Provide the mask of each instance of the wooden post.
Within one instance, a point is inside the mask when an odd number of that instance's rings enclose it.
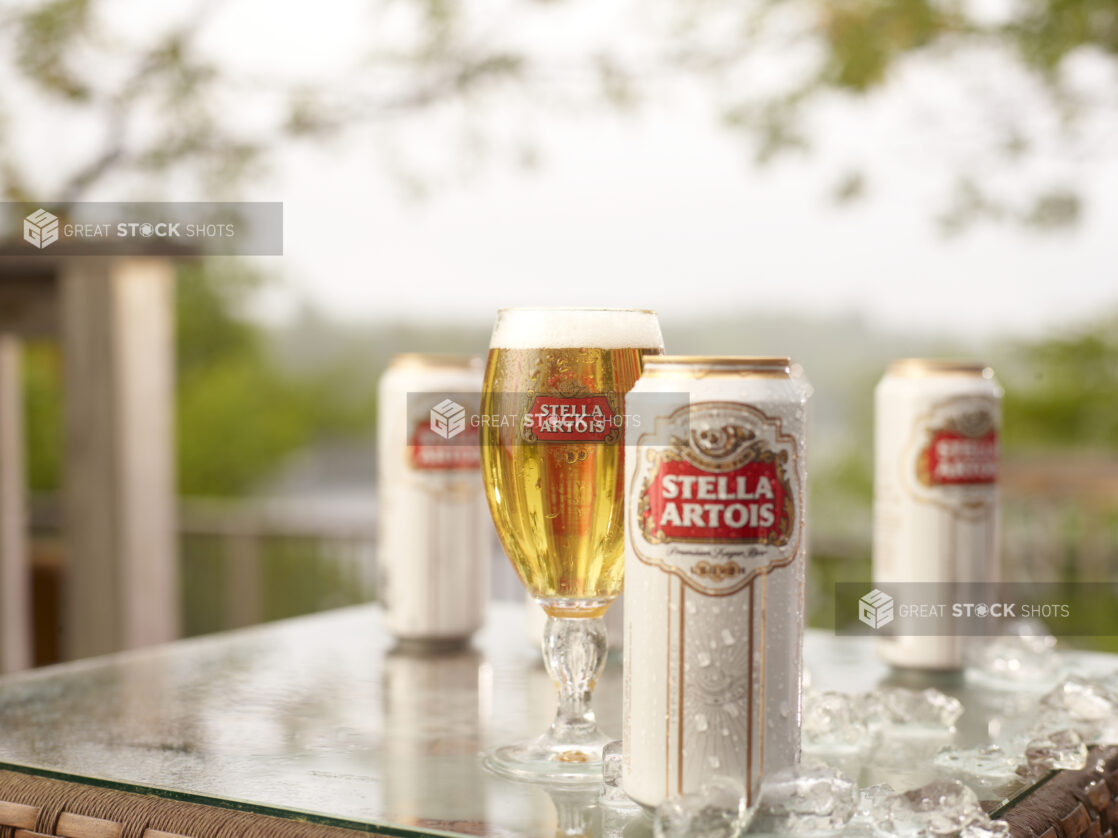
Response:
[[[20,340],[12,335],[0,333],[0,672],[11,672],[32,666],[30,561],[27,532],[26,482]]]
[[[179,610],[173,448],[173,265],[170,260],[146,257],[68,259],[60,268],[61,336],[65,361],[65,427],[64,522],[68,561],[65,603],[67,657],[77,658],[170,640],[179,635]]]

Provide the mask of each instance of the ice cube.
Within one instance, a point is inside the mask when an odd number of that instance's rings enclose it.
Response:
[[[888,687],[866,694],[864,701],[866,718],[873,724],[881,724],[890,735],[918,734],[928,732],[938,733],[952,729],[964,710],[960,701],[933,688],[920,691],[898,687]]]
[[[716,778],[702,785],[698,791],[668,798],[656,809],[653,819],[653,831],[656,838],[735,838],[746,825],[748,813],[745,802],[744,790],[740,784],[727,778]]]
[[[868,821],[875,820],[884,801],[896,793],[894,788],[886,782],[858,789],[856,807],[853,818]]]
[[[1100,746],[1118,745],[1118,717],[1110,717],[1098,722],[1093,732],[1092,742]]]
[[[1041,699],[1041,705],[1049,711],[1064,712],[1075,718],[1086,721],[1100,721],[1118,715],[1118,699],[1103,683],[1078,676],[1070,676],[1062,681]]]
[[[868,749],[873,741],[863,717],[857,696],[836,692],[811,692],[804,696],[801,731],[804,750],[810,751],[854,751]]]
[[[749,831],[753,833],[806,835],[840,831],[852,818],[855,808],[855,786],[846,776],[827,766],[816,764],[801,764],[776,773],[763,782],[760,800]]]
[[[916,838],[955,835],[972,824],[987,825],[989,821],[974,792],[957,780],[938,779],[922,787],[891,796],[881,803],[878,823],[880,831],[886,834]]]
[[[1063,729],[1055,731],[1030,741],[1026,748],[1026,760],[1029,773],[1037,773],[1052,769],[1081,769],[1085,767],[1087,756],[1087,747],[1079,733],[1074,730]]]
[[[1044,689],[1056,681],[1061,671],[1061,664],[1055,648],[1056,640],[1049,634],[1044,626],[1033,621],[1017,621],[1005,635],[990,638],[971,647],[969,662],[979,676],[978,680],[996,688],[1011,689]]]
[[[1010,828],[1008,822],[1001,820],[988,820],[986,821],[977,821],[967,825],[959,832],[959,838],[1010,838]]]
[[[603,789],[599,799],[599,803],[612,808],[637,811],[640,807],[627,796],[622,789],[623,757],[623,746],[621,740],[616,740],[604,745],[602,759]]]
[[[619,740],[614,740],[604,746],[602,754],[602,765],[603,781],[606,787],[615,788],[621,786],[623,766],[623,743]]]
[[[942,772],[958,778],[974,789],[985,791],[1004,790],[1007,785],[1019,783],[1017,768],[1019,761],[1018,757],[1007,753],[995,744],[981,747],[962,748],[952,745],[947,745],[940,748],[933,760],[934,765]]]

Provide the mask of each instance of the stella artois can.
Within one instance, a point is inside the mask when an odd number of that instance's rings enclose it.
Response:
[[[894,362],[876,388],[873,573],[875,583],[940,583],[997,582],[999,577],[997,479],[1001,389],[991,369],[982,363],[946,360],[908,359]],[[883,659],[898,667],[935,670],[960,669],[963,664],[963,637],[930,635],[881,638],[878,649]]]
[[[664,356],[647,358],[643,376],[628,396],[625,471],[626,532],[623,739],[623,787],[628,796],[650,808],[672,795],[694,791],[716,776],[739,780],[752,804],[763,775],[794,765],[800,751],[800,704],[805,562],[805,411],[811,387],[786,358]]]
[[[481,480],[478,429],[468,420],[479,414],[483,367],[481,358],[411,354],[394,357],[379,384],[378,456],[379,540],[379,593],[389,629],[402,640],[425,646],[451,646],[465,642],[482,624],[487,597],[492,539],[492,525]]]

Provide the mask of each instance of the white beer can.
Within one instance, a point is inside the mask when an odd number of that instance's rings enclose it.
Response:
[[[480,357],[407,354],[395,357],[380,380],[378,413],[379,593],[389,629],[401,640],[424,646],[451,646],[464,643],[484,623],[494,531],[481,480],[478,430],[469,419],[479,415],[483,367]]]
[[[893,362],[875,390],[875,450],[873,571],[874,583],[993,583],[999,581],[997,472],[1002,390],[988,366],[975,362],[935,359],[906,359]],[[963,637],[906,635],[880,639],[877,650],[883,659],[898,667],[933,670],[955,670],[963,667]]]
[[[626,398],[626,540],[623,740],[623,789],[644,807],[654,807],[671,795],[691,792],[717,776],[740,781],[751,803],[755,801],[762,776],[794,765],[800,751],[800,705],[806,540],[805,413],[811,388],[787,358],[665,356],[647,358],[644,374]]]

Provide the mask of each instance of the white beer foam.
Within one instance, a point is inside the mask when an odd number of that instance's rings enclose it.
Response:
[[[639,310],[585,308],[527,308],[523,309],[507,309],[500,311],[491,339],[490,348],[513,349],[548,348],[578,348],[585,347],[611,349],[632,348],[662,348],[663,342],[658,320],[654,312]]]

